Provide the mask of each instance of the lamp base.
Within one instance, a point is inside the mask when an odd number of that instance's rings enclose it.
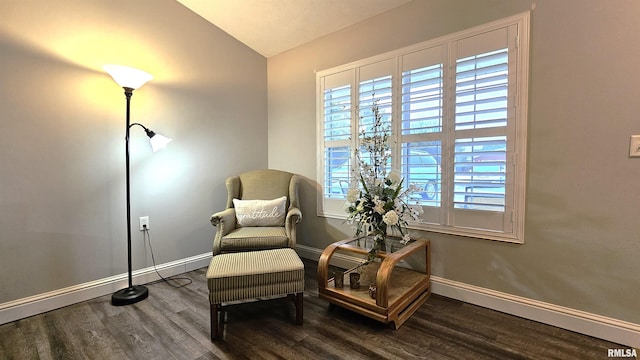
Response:
[[[147,287],[140,285],[136,285],[118,291],[112,294],[111,304],[115,306],[120,306],[133,304],[143,300],[147,298],[149,293]]]

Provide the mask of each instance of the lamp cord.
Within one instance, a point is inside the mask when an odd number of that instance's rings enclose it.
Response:
[[[152,281],[149,285],[157,283],[164,281],[169,285],[175,288],[180,288],[188,285],[192,283],[192,279],[185,277],[174,277],[176,276],[166,278],[161,275],[157,269],[151,240],[151,235],[149,229],[145,226],[143,231],[143,235],[148,241],[152,259],[154,270],[161,280]],[[175,281],[178,280],[186,280],[187,282],[180,284],[173,284],[169,281]]]

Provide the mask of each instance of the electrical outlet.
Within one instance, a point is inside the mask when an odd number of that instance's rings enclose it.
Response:
[[[144,216],[139,218],[140,230],[140,231],[149,230],[149,218],[148,216]]]
[[[632,157],[640,157],[640,135],[632,135],[631,138],[630,143],[630,147],[629,152],[630,150],[629,156]]]

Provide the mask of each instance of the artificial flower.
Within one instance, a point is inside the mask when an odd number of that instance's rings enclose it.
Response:
[[[388,178],[391,182],[391,186],[397,186],[402,180],[402,178],[400,172],[396,170],[392,170],[389,174]]]
[[[395,210],[390,210],[383,215],[383,219],[382,220],[388,225],[393,226],[397,224],[399,220],[399,217]]]
[[[348,191],[347,196],[347,201],[351,203],[355,203],[359,198],[360,194],[360,190],[356,188],[352,188]]]
[[[403,190],[403,179],[400,171],[388,169],[391,163],[389,127],[375,101],[372,110],[374,120],[370,129],[364,129],[360,131],[360,148],[356,149],[356,157],[359,165],[352,170],[352,183],[354,187],[347,192],[345,207],[348,213],[347,222],[355,225],[355,236],[368,235],[374,239],[374,246],[369,252],[367,261],[371,261],[376,258],[377,252],[385,248],[385,240],[388,231],[393,232],[398,232],[404,244],[410,240],[407,227],[409,220],[418,220],[422,210],[419,206],[409,206],[406,201],[410,193],[420,191],[415,184],[410,184]]]

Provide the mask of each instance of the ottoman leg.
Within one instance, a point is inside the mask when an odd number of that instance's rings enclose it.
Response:
[[[212,341],[218,338],[219,338],[220,332],[220,328],[219,323],[220,325],[220,314],[219,312],[220,304],[210,304],[210,319],[211,335],[211,339]]]
[[[302,325],[303,323],[303,292],[295,294],[295,298],[296,316],[296,324],[298,325]]]

